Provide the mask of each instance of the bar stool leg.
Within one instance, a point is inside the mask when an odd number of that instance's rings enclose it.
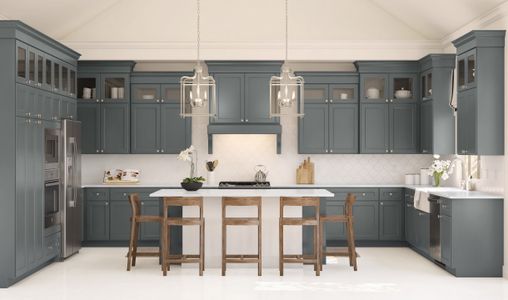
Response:
[[[284,253],[283,249],[284,245],[283,229],[283,225],[280,221],[279,226],[279,268],[280,276],[283,276],[284,274]]]
[[[163,276],[167,276],[167,264],[168,246],[167,237],[168,227],[167,225],[164,221],[161,230],[161,237],[162,251],[161,249],[162,255],[162,262],[161,267],[163,272]]]
[[[321,260],[320,255],[320,231],[319,220],[316,226],[315,224],[315,235],[314,239],[315,247],[315,259],[316,259],[314,267],[315,267],[316,272],[316,276],[320,276],[321,265],[320,260]]]
[[[131,269],[133,245],[135,232],[135,221],[131,219],[131,228],[130,237],[128,254],[127,265],[127,271],[130,271]]]
[[[258,276],[262,276],[262,233],[261,220],[261,216],[259,215],[258,234]]]
[[[203,229],[204,222],[203,220],[199,226],[200,232],[200,236],[199,249],[200,247],[199,254],[199,276],[203,276],[204,264],[203,257],[204,259],[204,227]]]
[[[222,276],[225,276],[226,270],[226,259],[227,241],[227,228],[224,222],[223,221],[222,228],[222,272]]]
[[[326,243],[325,234],[324,235],[325,228],[324,223],[320,223],[320,230],[319,247],[320,253],[321,253],[319,262],[320,270],[321,272],[323,269],[323,260],[326,260],[326,245],[323,244]]]
[[[354,271],[357,271],[357,261],[355,244],[353,228],[352,219],[348,220],[348,226],[349,228],[348,233],[350,241],[351,247],[351,258],[353,262],[353,265]]]
[[[134,238],[133,242],[132,261],[132,266],[135,266],[136,264],[137,251],[139,234],[139,224],[138,222],[134,222]]]

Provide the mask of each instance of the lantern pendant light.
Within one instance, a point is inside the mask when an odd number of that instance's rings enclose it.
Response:
[[[180,80],[180,117],[194,117],[198,116],[207,117],[216,117],[216,83],[213,77],[205,73],[200,62],[200,0],[197,0],[197,60],[193,76],[183,76]]]
[[[285,0],[285,61],[281,68],[281,72],[280,76],[272,76],[270,80],[270,117],[291,116],[304,117],[304,81],[303,77],[294,75],[291,70],[287,62],[288,58],[288,0]]]

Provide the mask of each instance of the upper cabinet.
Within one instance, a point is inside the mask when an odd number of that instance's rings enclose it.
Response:
[[[458,87],[457,100],[457,154],[468,155],[504,155],[504,52],[505,30],[474,30],[452,42],[457,49],[457,83]]]
[[[419,153],[419,132],[418,73],[418,63],[411,61],[360,61],[355,63],[360,75],[360,153]]]
[[[130,103],[130,74],[135,63],[131,61],[117,61],[113,62],[95,61],[84,61],[79,63],[79,72],[77,82],[77,97],[80,102],[121,103]]]
[[[313,154],[324,153],[333,154],[358,153],[359,138],[358,131],[358,78],[357,74],[351,73],[321,73],[308,72],[298,74],[305,78],[304,94],[305,104],[304,110],[305,116],[298,120],[298,153]]]
[[[420,132],[420,143],[421,153],[426,154],[440,154],[442,155],[455,153],[455,120],[453,110],[449,105],[452,97],[452,78],[455,65],[455,54],[432,54],[422,58],[419,62],[421,71],[420,76],[420,80],[421,84],[420,89],[421,101],[422,99],[420,114],[421,121]]]

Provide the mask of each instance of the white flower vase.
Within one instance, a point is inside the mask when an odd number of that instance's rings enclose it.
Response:
[[[216,185],[215,180],[215,171],[208,171],[207,174],[206,183],[209,187],[210,186]]]

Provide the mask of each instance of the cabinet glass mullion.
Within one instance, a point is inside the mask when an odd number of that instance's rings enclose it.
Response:
[[[329,94],[328,98],[331,102],[336,103],[354,103],[358,102],[358,86],[351,84],[330,84],[329,87]]]
[[[393,102],[397,102],[401,103],[412,102],[416,101],[417,97],[416,88],[417,77],[416,74],[390,74],[390,93],[389,99]]]
[[[18,42],[17,44],[16,57],[16,77],[18,82],[24,83],[28,83],[28,48],[27,46],[23,44]]]
[[[389,79],[387,74],[360,74],[360,98],[362,102],[375,103],[385,102],[388,98],[389,92]]]
[[[132,84],[131,87],[132,95],[132,99],[131,99],[133,103],[159,103],[161,99],[161,86],[158,84]]]
[[[77,80],[77,97],[80,102],[100,102],[100,74],[94,73],[79,73]]]
[[[130,83],[128,74],[120,73],[102,73],[101,76],[101,101],[112,103],[128,102],[130,90]]]
[[[178,84],[163,84],[161,87],[161,100],[166,103],[179,103],[180,101],[180,85]]]

